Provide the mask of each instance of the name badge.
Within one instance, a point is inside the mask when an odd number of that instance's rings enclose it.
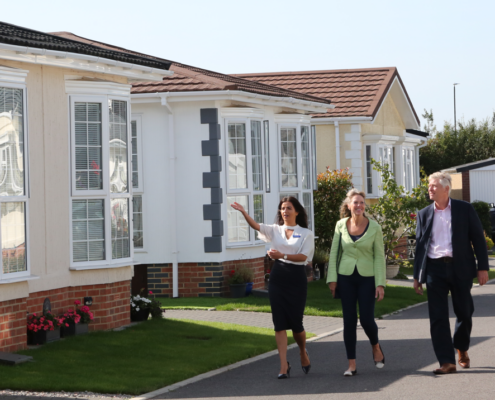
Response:
[[[292,236],[295,238],[299,238],[302,236],[299,234],[295,234],[295,232]]]

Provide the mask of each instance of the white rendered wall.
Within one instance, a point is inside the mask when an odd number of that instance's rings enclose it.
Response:
[[[489,203],[495,203],[495,165],[491,165],[486,167],[474,170],[469,171],[470,177],[470,198],[471,202],[478,200],[483,201]]]

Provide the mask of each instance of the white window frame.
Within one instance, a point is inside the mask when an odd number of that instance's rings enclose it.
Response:
[[[69,148],[71,156],[71,168],[70,172],[71,182],[71,191],[69,195],[70,246],[70,269],[76,270],[105,268],[125,266],[134,264],[133,227],[132,219],[133,213],[132,197],[133,193],[132,176],[132,167],[131,122],[132,118],[131,109],[131,96],[109,95],[87,95],[71,94],[67,97],[70,110],[70,120],[69,124],[70,136]],[[76,102],[98,102],[102,104],[102,166],[103,190],[75,190],[75,123],[74,106]],[[105,260],[73,262],[73,225],[72,202],[79,199],[104,199],[105,252]],[[108,110],[109,100],[123,101],[127,102],[127,171],[128,193],[110,193],[110,182],[109,169],[110,147],[109,141],[110,125]],[[128,221],[130,256],[126,258],[112,259],[111,212],[111,203],[112,199],[128,199]]]
[[[416,175],[415,171],[416,167],[415,162],[415,148],[407,146],[402,146],[401,157],[401,163],[403,167],[402,170],[402,179],[403,185],[407,192],[411,192],[416,186]],[[410,187],[408,187],[407,182],[407,169],[410,173]],[[410,156],[410,160],[408,162],[407,158],[408,152]]]
[[[234,117],[227,117],[224,119],[225,145],[225,157],[226,197],[239,196],[248,196],[248,203],[249,211],[254,217],[254,195],[263,195],[263,217],[266,218],[266,198],[265,193],[266,185],[265,172],[267,167],[264,155],[265,148],[264,131],[264,122],[263,118],[257,117],[250,118]],[[229,158],[228,135],[228,128],[229,124],[245,124],[246,138],[246,171],[247,183],[246,188],[235,189],[229,188]],[[262,186],[260,190],[254,190],[252,167],[252,149],[251,122],[253,121],[259,122],[261,129],[261,172]],[[240,242],[228,242],[228,221],[226,221],[227,231],[226,247],[229,248],[263,244],[264,242],[257,238],[256,232],[251,228],[249,228],[249,240]]]
[[[315,173],[313,166],[313,157],[315,157],[314,150],[312,130],[310,123],[279,123],[277,127],[278,168],[279,186],[280,199],[286,195],[292,195],[293,193],[297,193],[299,202],[304,206],[304,193],[311,193],[311,215],[308,215],[308,223],[314,233],[314,209],[313,194],[315,178],[313,176]],[[281,144],[281,129],[293,129],[296,128],[296,144],[297,176],[297,186],[293,187],[282,187],[282,173],[281,169],[282,161],[282,156],[280,148]],[[308,128],[308,140],[309,164],[308,168],[309,176],[309,188],[303,189],[302,181],[303,175],[302,139],[302,127],[304,126]]]
[[[5,203],[20,202],[24,203],[25,235],[26,271],[10,273],[4,273],[3,268],[1,248],[0,249],[0,284],[13,282],[36,278],[31,276],[31,269],[29,245],[30,245],[30,233],[29,224],[30,220],[29,213],[30,184],[29,175],[29,131],[28,120],[27,87],[25,83],[16,83],[6,79],[2,79],[3,68],[0,65],[0,87],[18,89],[23,90],[23,132],[24,152],[23,156],[24,168],[24,196],[0,196],[0,203]],[[23,81],[28,72],[23,70],[8,71],[11,75],[22,75]],[[1,229],[0,230],[0,247],[2,242]],[[1,225],[1,217],[0,222]]]
[[[132,126],[132,121],[136,121],[136,141],[137,145],[138,165],[138,186],[136,189],[132,184],[133,188],[133,198],[135,194],[136,195],[141,196],[142,202],[142,210],[143,238],[143,247],[134,247],[134,253],[147,253],[146,240],[145,220],[144,206],[145,202],[144,185],[143,159],[142,128],[142,114],[131,114],[131,124]],[[131,142],[131,183],[132,181],[132,131],[130,132]],[[131,243],[134,243],[133,239]]]

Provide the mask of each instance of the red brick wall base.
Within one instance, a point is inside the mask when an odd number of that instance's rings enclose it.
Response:
[[[93,298],[93,304],[90,308],[94,315],[94,321],[88,326],[91,331],[111,329],[130,324],[130,281],[123,281],[114,283],[60,288],[39,292],[31,293],[28,298],[24,298],[0,302],[0,351],[11,352],[25,349],[27,345],[26,315],[34,313],[42,313],[44,298],[50,298],[52,314],[61,314],[69,308],[74,308],[74,301],[79,300],[83,303],[83,298],[89,296]]]
[[[211,297],[228,296],[230,293],[227,279],[231,271],[235,269],[240,265],[244,265],[253,270],[255,275],[253,289],[264,289],[264,256],[256,259],[227,261],[220,263],[179,263],[178,270],[179,297]],[[172,264],[150,264],[148,267],[148,289],[152,291],[156,295],[160,297],[172,297],[173,293],[172,270]]]

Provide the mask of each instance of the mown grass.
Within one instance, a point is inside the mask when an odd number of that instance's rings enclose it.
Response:
[[[276,345],[272,329],[257,328],[232,324],[165,319],[161,320],[151,320],[120,332],[95,332],[82,336],[72,337],[42,346],[38,349],[18,352],[35,357],[34,361],[14,366],[0,365],[0,389],[43,391],[88,391],[101,393],[142,394],[189,378],[275,349]],[[289,334],[289,343],[295,342]]]
[[[160,299],[164,309],[202,309],[215,308],[220,311],[233,311],[237,310],[242,311],[271,312],[268,298],[262,298],[251,296],[240,299],[220,298],[196,298]],[[338,317],[342,317],[341,301],[333,299],[327,285],[323,280],[308,283],[308,293],[305,312],[305,315]],[[383,315],[426,300],[426,296],[420,296],[416,294],[412,288],[407,287],[387,285],[385,297],[383,301],[376,303],[375,312],[375,317],[380,317]]]

